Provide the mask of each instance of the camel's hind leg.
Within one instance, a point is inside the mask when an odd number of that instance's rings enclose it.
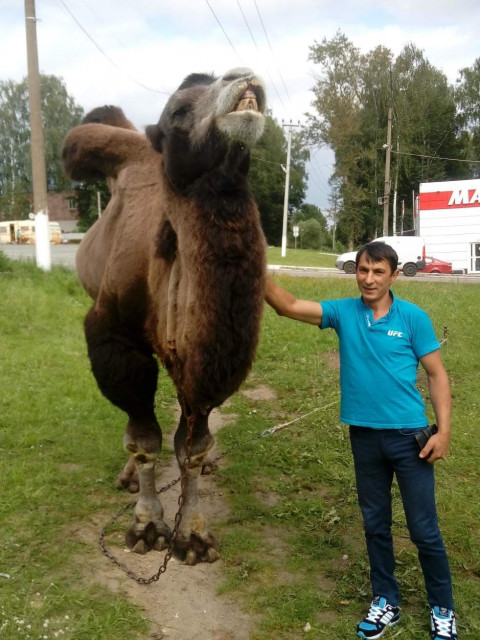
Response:
[[[110,401],[128,414],[128,421],[124,437],[124,447],[131,457],[120,477],[130,477],[134,482],[138,478],[139,496],[134,513],[134,522],[128,531],[126,539],[128,546],[137,552],[144,553],[153,548],[164,548],[172,533],[163,518],[164,512],[163,507],[158,498],[155,487],[155,464],[161,448],[162,438],[161,430],[154,414],[154,398],[157,384],[158,366],[149,346],[139,338],[135,339],[111,323],[93,307],[85,319],[85,332],[92,369],[99,387],[102,392]]]
[[[199,412],[195,412],[187,419],[183,410],[178,428],[174,438],[175,450],[181,473],[183,498],[182,515],[174,546],[175,554],[188,564],[193,565],[199,562],[213,562],[219,558],[218,545],[217,541],[208,529],[207,523],[200,506],[198,495],[198,480],[209,451],[214,444],[214,440],[208,429],[208,416]],[[190,422],[191,440],[187,437]]]

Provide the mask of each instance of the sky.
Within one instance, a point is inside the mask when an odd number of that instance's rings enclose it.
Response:
[[[480,2],[476,0],[399,0],[390,3],[380,0],[36,0],[38,54],[40,72],[63,77],[68,92],[86,112],[99,105],[110,104],[121,106],[127,116],[140,130],[157,120],[169,95],[190,72],[212,72],[217,76],[234,67],[248,66],[261,76],[266,84],[268,105],[278,123],[305,124],[307,111],[312,113],[313,87],[321,69],[308,60],[311,47],[341,30],[364,54],[381,44],[397,55],[410,42],[421,48],[431,64],[443,71],[451,83],[455,83],[460,69],[471,66],[480,55]],[[0,80],[21,81],[27,74],[25,10],[22,0],[0,0]],[[329,149],[311,149],[312,157],[306,168],[309,173],[307,200],[324,210],[328,208],[329,180],[332,170],[333,154]]]

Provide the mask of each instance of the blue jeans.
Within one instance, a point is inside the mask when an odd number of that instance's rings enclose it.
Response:
[[[395,565],[391,528],[392,523],[391,490],[394,473],[398,482],[411,540],[417,548],[430,606],[439,606],[454,609],[450,571],[445,547],[439,530],[435,499],[434,465],[419,458],[419,448],[414,435],[419,429],[378,429],[350,426],[350,437],[354,461],[358,498],[363,517],[367,548],[370,564],[370,579],[374,596],[384,596],[391,605],[398,606],[400,602],[399,586],[394,575]]]

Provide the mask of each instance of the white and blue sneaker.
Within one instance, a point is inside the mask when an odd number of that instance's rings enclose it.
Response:
[[[456,627],[455,615],[453,610],[442,607],[434,606],[431,610],[431,636],[432,640],[458,640],[458,637]]]
[[[400,616],[399,612],[399,608],[388,604],[386,599],[380,596],[376,596],[371,603],[370,608],[367,614],[357,627],[357,636],[364,639],[373,640],[380,638],[389,626],[393,627],[398,621]]]

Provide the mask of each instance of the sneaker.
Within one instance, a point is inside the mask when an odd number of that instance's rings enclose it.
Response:
[[[431,636],[432,640],[458,640],[456,628],[455,614],[453,610],[436,606],[431,609]]]
[[[399,608],[389,605],[384,597],[376,596],[372,602],[369,610],[367,614],[357,627],[357,636],[370,640],[374,640],[382,636],[388,626],[394,626],[398,621],[400,616],[399,612]]]

